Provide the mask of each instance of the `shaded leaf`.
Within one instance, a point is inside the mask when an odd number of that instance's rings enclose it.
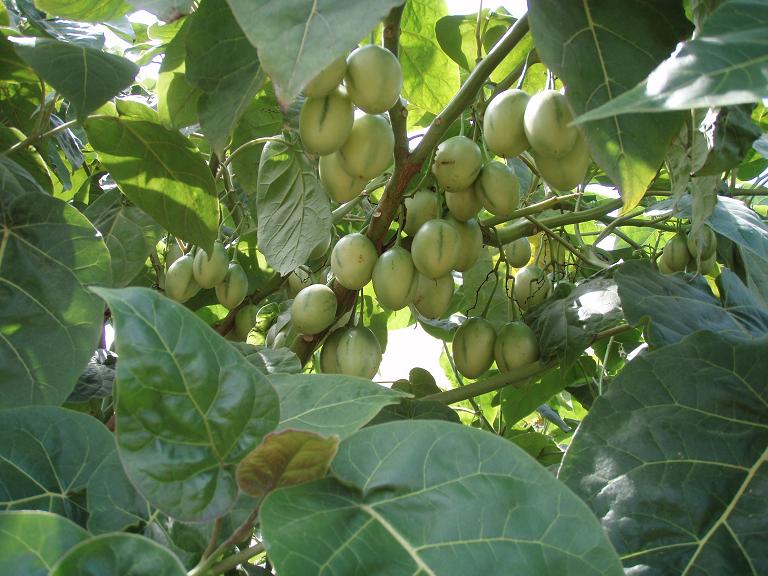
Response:
[[[294,352],[286,348],[272,348],[239,342],[233,342],[233,345],[241,352],[248,362],[265,374],[280,373],[295,374],[302,373],[303,369],[301,362]]]
[[[720,196],[712,214],[707,222],[714,231],[728,238],[745,250],[749,251],[763,261],[763,265],[768,265],[768,227],[756,213],[739,200]]]
[[[201,126],[216,153],[221,156],[237,123],[248,105],[263,85],[265,77],[261,70],[256,49],[249,41],[235,19],[226,2],[219,0],[208,0],[202,2],[191,18],[186,40],[186,79],[205,93],[197,101]]]
[[[106,246],[89,221],[78,211],[63,201],[38,193],[8,198],[4,189],[0,193],[0,221],[3,227],[3,234],[0,240],[0,391],[0,408],[35,404],[60,404],[67,398],[92,354],[100,334],[103,317],[103,303],[87,291],[87,287],[94,284],[110,284],[110,261]]]
[[[392,388],[412,395],[417,398],[419,398],[443,391],[437,385],[435,379],[430,372],[425,369],[418,367],[414,367],[409,372],[408,380],[399,380],[392,385]]]
[[[701,276],[691,277],[681,274],[666,275],[658,272],[649,262],[637,261],[628,261],[619,268],[615,275],[618,291],[627,320],[632,324],[637,324],[646,318],[650,319],[648,343],[656,348],[674,343],[694,332],[701,330],[710,330],[731,341],[745,341],[768,334],[768,311],[749,302],[730,302],[725,308],[712,293],[707,282]],[[727,269],[721,273],[730,281],[738,282],[737,278]]]
[[[768,6],[761,0],[728,0],[708,17],[696,37],[680,45],[671,56],[659,64],[640,84],[623,94],[590,110],[577,120],[581,122],[630,113],[652,113],[664,110],[686,110],[690,108],[708,108],[758,102],[768,94],[768,77],[765,72],[768,60]]]
[[[351,574],[364,565],[369,572],[384,571],[401,574],[505,574],[511,566],[524,567],[524,573],[622,574],[620,563],[592,513],[545,469],[509,441],[469,427],[434,421],[392,422],[366,428],[342,442],[331,468],[332,477],[299,486],[277,490],[266,497],[261,510],[262,530],[270,559],[279,573],[314,574],[322,564],[328,572]]]
[[[303,152],[286,143],[271,141],[266,144],[260,159],[255,210],[258,220],[259,247],[272,268],[284,276],[306,262],[312,249],[320,243],[326,240],[331,224],[330,203],[315,173],[313,166]]]
[[[112,287],[122,287],[128,285],[143,268],[150,253],[155,249],[161,230],[152,218],[139,208],[126,204],[119,190],[113,189],[104,193],[88,206],[84,213],[102,234],[111,256],[112,274]]]
[[[44,38],[13,38],[16,53],[35,70],[38,74],[72,103],[76,110],[78,119],[82,121],[91,113],[131,84],[138,71],[138,67],[127,59],[90,47]]]
[[[766,533],[765,492],[768,481],[768,429],[765,424],[768,419],[767,338],[736,344],[709,332],[695,334],[676,344],[633,359],[603,396],[598,398],[581,425],[563,461],[559,477],[592,507],[622,558],[628,573],[688,574],[703,573],[761,574],[768,568],[768,553],[759,535]]]
[[[758,126],[753,123],[750,117],[752,106],[748,105],[742,105],[713,110],[708,113],[703,123],[702,128],[707,137],[708,151],[705,164],[697,171],[696,176],[712,175],[719,177],[723,172],[736,167],[743,161],[751,149],[754,141],[761,137],[762,133]]]
[[[166,548],[140,535],[124,533],[115,533],[93,537],[75,546],[51,569],[50,576],[69,576],[75,574],[97,574],[101,576],[123,576],[127,574],[134,576],[155,576],[159,574],[166,576],[186,576],[186,571],[177,558]]]
[[[299,374],[295,375],[275,374],[270,379],[280,398],[281,418],[278,430],[292,429],[305,430],[328,436],[337,435],[342,438],[348,436],[366,424],[386,405],[396,404],[407,394],[394,390],[388,389],[361,378],[337,375],[315,375]]]
[[[410,104],[420,109],[421,113],[428,112],[436,115],[444,108],[460,87],[459,70],[447,55],[441,50],[435,35],[435,23],[447,13],[445,0],[409,0],[405,5],[401,19],[399,53],[403,76],[403,96]]]
[[[89,515],[87,523],[88,530],[93,534],[98,534],[123,531],[148,520],[152,512],[147,502],[130,482],[119,459],[117,451],[113,450],[100,464],[91,477],[87,486],[87,502]]]
[[[544,466],[550,466],[561,463],[563,452],[555,443],[551,437],[541,433],[530,430],[512,430],[505,434],[505,438],[511,441],[524,450],[532,457]]]
[[[302,0],[274,0],[267,2],[253,2],[249,0],[227,0],[232,12],[252,44],[257,47],[261,64],[274,82],[279,100],[288,104],[314,76],[342,54],[355,48],[360,38],[368,34],[394,7],[402,4],[404,0],[357,0],[351,3],[346,0],[318,0],[310,4]]]
[[[367,424],[370,426],[384,423],[392,421],[407,420],[442,420],[455,423],[460,423],[460,419],[457,413],[448,406],[438,401],[403,398],[398,404],[386,406]]]
[[[137,10],[144,10],[156,15],[160,20],[170,21],[175,19],[182,15],[191,13],[194,0],[125,0]]]
[[[241,490],[252,496],[262,498],[275,489],[304,483],[324,477],[337,451],[339,440],[338,436],[326,437],[312,432],[296,430],[284,430],[266,436],[262,443],[253,450],[242,460],[237,469],[237,482]]]
[[[0,187],[3,191],[2,194],[8,198],[15,197],[34,192],[46,193],[30,174],[20,165],[12,159],[4,155],[0,155]]]
[[[159,70],[156,89],[158,100],[157,110],[162,123],[169,128],[180,128],[192,125],[198,122],[197,111],[197,103],[202,91],[186,79],[186,45],[188,34],[192,20],[187,19],[172,40],[166,47],[164,57]]]
[[[5,35],[0,34],[0,78],[7,81],[26,82],[36,82],[37,78],[35,73],[16,53],[12,44]]]
[[[556,0],[542,0],[529,3],[530,25],[537,51],[542,60],[565,83],[567,96],[575,115],[583,114],[613,99],[639,82],[671,52],[679,40],[690,35],[691,25],[686,18],[681,4],[664,0],[633,0],[619,3],[611,2]],[[667,113],[653,118],[645,116],[614,116],[583,125],[592,158],[619,187],[626,213],[639,202],[661,163],[671,140],[682,124],[685,115],[677,113]]]
[[[97,349],[83,372],[78,379],[75,388],[67,398],[66,403],[77,403],[86,402],[92,399],[100,399],[112,395],[115,376],[115,364],[118,357],[113,353],[104,349]]]
[[[616,283],[611,280],[599,278],[583,282],[564,298],[549,301],[545,304],[534,309],[526,316],[526,321],[538,336],[541,361],[546,362],[559,357],[563,369],[570,367],[589,345],[596,334],[603,330],[618,325],[624,317]]]
[[[68,19],[90,22],[103,22],[117,19],[126,14],[130,9],[130,5],[123,0],[34,0],[36,7],[50,15]]]
[[[95,470],[114,449],[114,439],[106,427],[92,416],[56,407],[32,406],[0,411],[0,510],[26,509],[45,510],[63,515],[84,527],[87,517],[82,494]]]
[[[218,231],[218,203],[214,180],[202,156],[189,140],[176,131],[169,130],[158,124],[139,119],[103,117],[88,119],[85,126],[91,144],[114,179],[128,198],[175,236],[210,251]]]
[[[236,499],[235,465],[277,425],[279,410],[277,396],[266,378],[190,310],[151,290],[143,288],[107,289],[93,289],[108,302],[115,320],[117,351],[120,357],[117,370],[120,392],[117,398],[116,439],[121,460],[130,480],[152,505],[180,520],[199,521],[214,519],[226,513]]]
[[[25,511],[0,512],[0,574],[22,574],[26,576],[48,576],[50,568],[72,547],[85,540],[90,536],[82,527],[59,515],[41,511],[23,510]]]

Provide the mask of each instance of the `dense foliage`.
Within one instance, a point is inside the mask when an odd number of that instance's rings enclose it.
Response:
[[[536,0],[517,18],[503,8],[452,16],[442,0],[3,0],[0,18],[0,573],[32,575],[385,574],[768,574],[768,128],[768,6],[762,0]],[[420,350],[401,360],[397,382],[377,382],[383,353],[402,328],[416,324],[442,343],[446,390],[420,364]]]

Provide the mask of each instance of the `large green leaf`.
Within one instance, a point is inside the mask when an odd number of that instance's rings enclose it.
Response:
[[[73,546],[89,538],[89,534],[82,528],[60,515],[41,511],[20,511],[0,512],[0,574],[22,574],[26,576],[48,576],[50,568]]]
[[[198,122],[197,111],[197,103],[202,91],[189,82],[186,77],[186,43],[192,19],[187,19],[172,40],[166,47],[164,57],[159,70],[156,91],[158,99],[157,111],[163,124],[170,128],[180,128],[194,124]]]
[[[676,43],[690,33],[692,25],[686,20],[681,3],[664,0],[629,0],[622,2],[599,0],[540,0],[530,3],[529,12],[530,25],[537,51],[543,62],[564,81],[569,102],[577,116],[614,98],[639,82],[674,49]],[[638,203],[663,160],[670,142],[682,124],[685,115],[675,113],[654,116],[616,116],[584,125],[591,156],[619,188],[626,212]]]
[[[67,517],[84,526],[87,518],[83,494],[93,473],[99,465],[114,449],[115,444],[112,435],[102,423],[89,415],[56,407],[31,406],[0,411],[0,508],[8,510],[19,509],[47,510]]]
[[[33,70],[27,66],[25,62],[21,60],[15,51],[13,46],[6,36],[0,34],[0,78],[5,81],[26,82],[36,82],[36,76]]]
[[[598,523],[585,505],[521,449],[498,436],[460,425],[434,421],[414,421],[383,424],[365,429],[342,442],[331,468],[331,478],[273,492],[265,499],[261,511],[262,530],[269,555],[279,573],[328,575],[371,573],[435,575],[440,574],[507,574],[511,571],[528,574],[622,574],[620,563]]]
[[[2,194],[10,198],[23,195],[32,192],[45,192],[30,174],[20,165],[12,159],[4,155],[0,155],[0,187],[3,191]]]
[[[280,398],[281,419],[278,430],[293,429],[310,431],[328,436],[337,435],[343,438],[350,435],[370,421],[384,406],[398,404],[406,394],[380,386],[368,380],[355,377],[337,375],[275,374],[270,379]]]
[[[278,424],[279,409],[277,395],[267,379],[236,350],[191,311],[152,290],[142,288],[108,289],[93,289],[108,302],[115,321],[117,353],[120,357],[117,368],[118,385],[116,434],[119,454],[129,479],[152,505],[181,520],[198,521],[213,519],[226,513],[236,499],[235,465]]]
[[[394,7],[402,4],[404,0],[319,0],[309,3],[304,0],[269,0],[258,2],[247,0],[227,0],[236,19],[252,44],[257,47],[262,66],[275,83],[278,98],[285,103],[294,99],[305,85],[320,71],[341,55],[355,48],[358,41],[374,28]]]
[[[110,283],[110,260],[105,244],[91,224],[81,213],[64,202],[43,194],[36,193],[10,198],[0,189],[0,220],[4,229],[0,242],[0,391],[0,408],[35,404],[61,404],[73,389],[80,374],[90,358],[99,338],[103,316],[103,304],[86,290],[88,285]]]
[[[88,530],[94,534],[123,531],[142,522],[148,521],[152,512],[146,500],[139,494],[126,475],[115,449],[102,461],[89,480],[87,487],[87,501],[89,514],[87,524]]]
[[[232,144],[233,151],[244,144],[255,139],[279,134],[283,124],[283,117],[270,83],[248,106],[233,132]],[[257,181],[261,154],[264,144],[244,148],[232,159],[232,166],[238,182],[249,196],[255,196],[257,191]]]
[[[330,203],[315,174],[314,168],[304,152],[284,142],[271,141],[266,144],[260,160],[255,208],[258,224],[259,247],[272,268],[284,276],[306,262],[313,247],[326,240],[331,224]]]
[[[624,317],[615,281],[599,278],[583,282],[565,297],[553,300],[532,310],[526,317],[526,321],[538,336],[541,361],[546,362],[560,357],[562,369],[570,367],[589,345],[596,334],[621,322]]]
[[[145,10],[155,15],[160,19],[166,21],[172,21],[182,15],[187,14],[191,11],[195,0],[126,0],[137,10]]]
[[[26,62],[48,83],[70,101],[75,108],[79,120],[84,120],[86,116],[98,108],[131,84],[138,71],[138,67],[127,59],[86,46],[45,38],[13,38],[14,47],[18,55]]]
[[[235,19],[226,2],[219,0],[205,0],[191,18],[186,40],[186,79],[205,93],[198,101],[198,111],[202,128],[217,154],[222,155],[233,129],[248,105],[263,85],[265,77],[261,70],[256,49],[249,41]]]
[[[101,116],[90,120],[85,124],[90,142],[102,162],[128,198],[174,235],[210,251],[218,231],[218,202],[213,177],[202,156],[189,140],[176,131],[169,130],[158,124],[139,119]]]
[[[103,194],[86,209],[85,214],[102,234],[110,253],[112,268],[112,286],[119,287],[128,285],[143,268],[147,258],[156,245],[160,230],[154,220],[138,207],[126,204],[120,190],[114,189]]]
[[[90,22],[102,22],[116,20],[127,13],[131,7],[123,0],[33,0],[36,7],[52,16],[56,16],[67,19]]]
[[[632,361],[588,413],[566,454],[559,476],[593,508],[622,558],[628,573],[669,574],[762,574],[768,570],[768,552],[762,536],[768,531],[768,517],[765,512],[768,483],[768,379],[764,376],[768,370],[768,338],[735,344],[707,331],[692,335],[679,343],[642,356]]]
[[[728,238],[763,261],[764,265],[768,266],[768,227],[754,211],[739,200],[720,196],[708,223],[717,233]]]
[[[419,109],[419,116],[426,112],[436,115],[444,108],[459,88],[460,83],[459,70],[449,57],[441,49],[435,35],[435,23],[443,16],[447,15],[445,0],[408,0],[402,15],[399,53],[404,81],[402,90],[404,98],[413,106]]]
[[[700,276],[690,278],[682,274],[667,275],[659,273],[650,263],[635,260],[626,262],[615,274],[619,294],[627,320],[634,324],[650,318],[648,343],[658,347],[673,343],[698,330],[711,330],[732,341],[743,341],[768,334],[768,311],[752,301],[734,298],[724,304],[713,295],[707,282]],[[741,282],[726,268],[720,278],[728,287]]]
[[[168,549],[142,536],[125,533],[115,533],[92,537],[77,545],[61,558],[51,570],[50,576],[96,575],[101,576],[156,576],[161,574],[165,576],[186,576],[186,571],[180,562]]]
[[[681,45],[636,87],[580,117],[578,121],[587,121],[630,113],[643,113],[694,108],[720,107],[746,103],[760,102],[768,93],[768,5],[762,0],[727,0],[707,18],[697,36]]]

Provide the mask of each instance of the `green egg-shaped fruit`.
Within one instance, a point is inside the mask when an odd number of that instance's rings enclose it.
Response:
[[[410,252],[399,246],[395,246],[379,256],[373,269],[372,278],[373,288],[380,306],[390,310],[400,310],[409,304],[412,296],[411,289],[414,282],[416,272]]]
[[[381,174],[393,162],[394,135],[387,119],[379,115],[364,114],[354,120],[351,133],[338,153],[340,163],[345,172],[354,177],[369,180]]]
[[[446,220],[434,219],[425,223],[414,236],[411,249],[414,266],[420,273],[429,278],[436,279],[449,273],[455,266],[459,257],[459,251],[461,238],[457,229]]]
[[[557,158],[541,154],[534,153],[533,157],[542,179],[552,188],[559,191],[566,192],[571,190],[583,182],[591,163],[591,159],[585,139],[579,134],[573,149],[561,158]]]
[[[479,259],[482,251],[483,243],[483,237],[481,228],[477,220],[473,219],[463,222],[450,216],[445,220],[449,223],[456,229],[459,234],[459,243],[458,256],[453,268],[454,270],[463,272],[469,270]]]
[[[420,189],[415,192],[413,196],[405,199],[404,203],[406,212],[404,228],[405,232],[410,236],[414,236],[424,223],[437,217],[439,206],[439,199],[436,193],[428,189]]]
[[[482,203],[473,186],[464,190],[453,191],[445,194],[445,201],[449,212],[456,220],[467,221],[476,217],[482,207]]]
[[[564,94],[554,90],[545,90],[532,95],[525,109],[524,118],[525,134],[534,153],[556,158],[562,158],[574,148],[579,132],[574,126],[569,126],[573,119],[572,111]]]
[[[453,357],[456,368],[462,375],[468,378],[477,378],[486,372],[494,362],[494,346],[496,338],[496,334],[493,324],[481,317],[474,317],[466,320],[455,332],[452,347]]]
[[[235,317],[234,331],[235,339],[239,341],[245,341],[249,333],[256,325],[258,317],[259,308],[253,304],[248,304],[239,309]]]
[[[454,282],[451,273],[436,279],[429,278],[417,272],[417,275],[414,292],[412,299],[414,307],[425,317],[431,319],[436,319],[441,317],[448,311],[454,291]]]
[[[693,259],[699,251],[702,260],[708,260],[715,255],[717,246],[717,237],[713,230],[708,226],[704,225],[694,234],[691,230],[686,236],[687,247]]]
[[[347,54],[345,53],[335,60],[314,77],[304,88],[304,94],[308,97],[320,97],[325,95],[337,88],[343,79],[346,71],[347,66],[346,62],[347,58]]]
[[[686,235],[681,234],[676,234],[664,246],[659,262],[664,269],[668,273],[683,271],[687,268],[693,259],[689,251]]]
[[[303,264],[291,272],[288,276],[286,285],[288,297],[293,298],[303,289],[315,283],[315,278],[310,268]]]
[[[376,248],[368,237],[360,233],[352,233],[341,238],[333,248],[331,256],[331,269],[338,283],[347,289],[356,290],[363,288],[371,279],[374,267],[378,257]]]
[[[499,156],[507,158],[517,156],[527,149],[529,145],[526,135],[523,121],[524,113],[530,97],[526,92],[518,89],[509,89],[498,94],[488,105],[485,112],[483,122],[483,134],[488,150]]]
[[[504,245],[504,251],[505,257],[508,264],[515,268],[520,268],[524,266],[530,261],[532,254],[531,243],[527,237],[523,237]]]
[[[464,190],[472,185],[480,172],[482,165],[482,158],[480,149],[475,142],[464,136],[459,135],[447,139],[438,145],[434,161],[432,165],[432,171],[439,185],[449,191]]]
[[[520,268],[515,276],[515,280],[513,294],[514,299],[521,310],[525,311],[544,302],[552,292],[552,282],[542,269],[535,265],[531,265]]]
[[[210,256],[202,248],[198,248],[194,258],[193,271],[196,282],[204,289],[212,288],[223,280],[228,270],[229,260],[224,247],[221,242],[216,241],[213,246],[213,250]]]
[[[177,259],[169,268],[165,280],[165,294],[170,298],[180,303],[184,303],[199,292],[200,286],[194,276],[194,260],[191,254],[186,254]]]
[[[535,333],[524,322],[511,322],[504,325],[500,330],[495,342],[494,355],[499,370],[503,373],[528,365],[538,360],[539,356],[539,346]]]
[[[344,81],[351,99],[357,107],[369,114],[380,114],[387,111],[397,102],[402,86],[402,75],[400,63],[391,51],[376,45],[366,45],[353,51],[347,59],[347,67]]]
[[[291,319],[294,327],[300,334],[311,335],[318,334],[330,326],[334,321],[337,309],[337,301],[333,290],[324,284],[314,284],[303,289],[296,295],[291,306]]]
[[[245,298],[248,293],[248,289],[249,285],[247,276],[243,268],[239,263],[233,261],[228,264],[228,270],[223,281],[215,286],[215,291],[218,301],[225,307],[231,310],[237,307]]]
[[[167,247],[165,254],[165,266],[166,270],[177,260],[184,254],[181,248],[175,240],[172,240]]]
[[[319,166],[320,180],[326,193],[330,199],[340,204],[346,203],[357,197],[363,190],[369,180],[366,178],[353,176],[346,172],[341,163],[339,153],[335,153],[320,157]]]
[[[489,161],[482,169],[474,185],[475,192],[487,211],[497,216],[506,218],[511,216],[519,206],[520,197],[519,192],[519,181],[512,169],[499,161]]]
[[[375,376],[378,371],[382,358],[382,352],[378,340],[370,329],[363,327],[351,327],[338,329],[327,338],[321,350],[320,358],[321,370],[325,373],[334,373],[371,379]]]
[[[333,90],[327,95],[315,98],[307,98],[302,107],[299,122],[301,139],[306,151],[320,155],[327,155],[339,150],[351,133],[354,120],[354,106],[342,87]]]

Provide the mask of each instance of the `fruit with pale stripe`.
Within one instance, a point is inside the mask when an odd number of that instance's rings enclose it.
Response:
[[[661,257],[659,259],[659,268],[664,273],[671,273],[684,271],[691,262],[692,258],[688,248],[688,244],[686,236],[682,234],[677,234],[664,245]]]
[[[519,181],[513,170],[504,164],[494,160],[487,163],[482,169],[474,185],[475,192],[487,211],[497,216],[506,218],[510,217],[519,206]]]
[[[303,289],[296,295],[291,306],[291,319],[294,327],[300,334],[311,335],[318,334],[330,326],[334,321],[337,309],[337,301],[333,290],[324,284],[314,284]]]
[[[397,102],[402,86],[402,73],[399,61],[389,50],[373,44],[361,47],[353,51],[347,59],[347,67],[344,81],[351,99],[358,108],[370,114],[379,114],[387,111]]]
[[[203,248],[198,248],[194,258],[193,269],[194,278],[201,288],[207,289],[212,288],[223,280],[227,273],[229,261],[225,248],[221,242],[215,241],[210,258]]]
[[[301,140],[306,151],[321,155],[327,155],[339,150],[351,133],[354,120],[354,108],[344,89],[340,87],[333,90],[327,95],[319,97],[306,99],[301,110],[299,122]]]
[[[414,236],[423,224],[428,221],[437,217],[439,206],[439,199],[436,193],[428,189],[419,189],[410,197],[405,199],[405,217],[404,230],[409,236]]]
[[[199,292],[200,286],[195,279],[193,270],[194,266],[194,260],[191,254],[185,254],[171,264],[166,275],[165,282],[165,294],[170,298],[180,303],[184,303]]]
[[[482,203],[475,191],[474,187],[470,187],[466,189],[451,192],[445,194],[445,199],[446,205],[450,213],[456,220],[467,221],[476,217],[482,207]]]
[[[523,120],[526,107],[530,98],[526,92],[518,89],[509,89],[498,94],[487,106],[483,120],[483,134],[488,150],[499,156],[507,158],[517,156],[527,149],[529,145],[525,132]]]
[[[477,220],[473,219],[463,222],[450,216],[445,220],[449,223],[458,231],[460,240],[457,260],[452,269],[459,271],[467,271],[477,262],[481,254],[483,245],[483,237],[481,228]]]
[[[320,357],[321,370],[325,373],[333,373],[370,379],[374,377],[378,371],[382,358],[382,353],[380,345],[376,337],[370,329],[359,326],[358,327],[342,328],[333,332],[326,340],[321,350]]]
[[[414,237],[411,247],[411,252],[415,268],[426,277],[436,279],[449,273],[454,267],[458,261],[461,238],[457,229],[448,220],[434,219],[425,223],[418,231]]]
[[[535,153],[561,159],[572,150],[576,142],[579,132],[574,126],[569,126],[573,119],[572,111],[564,94],[554,90],[544,90],[533,95],[529,100],[524,113],[524,123],[525,133],[530,146]]]
[[[552,293],[552,283],[544,270],[534,265],[530,265],[519,269],[515,277],[513,296],[518,305],[521,310],[525,311],[542,303]]]
[[[394,135],[387,119],[379,115],[364,114],[355,119],[350,135],[338,152],[340,164],[344,171],[354,177],[369,180],[381,174],[393,162]]]
[[[412,295],[412,286],[415,280],[416,271],[412,260],[411,253],[398,245],[380,255],[374,266],[372,276],[373,288],[380,306],[390,310],[399,310],[405,307],[410,303]]]
[[[543,154],[533,153],[532,155],[541,176],[550,187],[559,191],[566,192],[571,190],[583,182],[591,162],[587,145],[583,136],[579,134],[573,148],[560,159]]]
[[[334,247],[331,254],[331,269],[338,283],[347,289],[356,290],[363,288],[371,279],[374,267],[378,258],[378,254],[374,245],[368,237],[360,233],[352,233],[341,238]]]
[[[432,167],[432,171],[439,185],[449,191],[464,190],[472,185],[480,172],[482,165],[482,158],[480,149],[475,142],[464,136],[459,135],[449,138],[438,145]]]
[[[367,178],[353,176],[346,172],[341,164],[340,157],[338,153],[322,156],[319,161],[319,168],[320,180],[327,195],[334,201],[340,204],[346,203],[357,197],[363,190],[368,182]]]
[[[454,282],[451,274],[447,274],[436,279],[431,279],[417,272],[417,276],[413,298],[414,307],[425,317],[431,319],[436,319],[441,317],[448,311],[454,291]]]
[[[500,329],[494,345],[494,357],[500,372],[504,373],[531,364],[539,359],[539,346],[535,333],[524,322],[514,321],[506,324]]]
[[[494,362],[494,346],[496,339],[496,332],[492,324],[482,317],[473,317],[467,319],[455,332],[452,345],[453,357],[456,368],[462,375],[468,378],[477,378],[486,372]]]
[[[223,281],[215,286],[215,291],[218,301],[225,307],[230,310],[236,308],[244,299],[248,292],[248,279],[243,267],[237,262],[233,261],[229,263],[227,273]]]
[[[310,97],[320,97],[327,94],[339,86],[345,75],[347,66],[347,54],[345,53],[331,63],[319,73],[305,86],[304,91],[305,96]]]

